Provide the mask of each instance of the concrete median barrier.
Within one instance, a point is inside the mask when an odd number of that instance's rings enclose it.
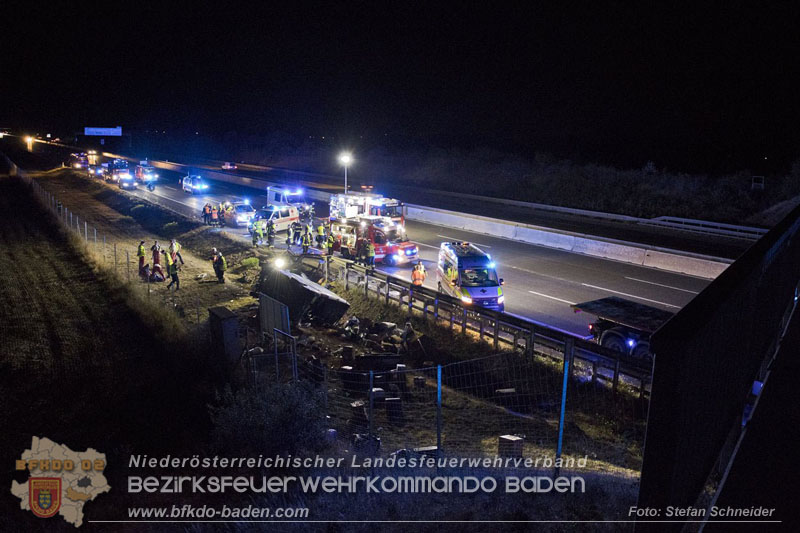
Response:
[[[664,249],[654,249],[634,243],[604,239],[589,235],[557,231],[551,229],[474,215],[463,214],[445,210],[416,205],[406,205],[406,219],[412,220],[541,246],[642,266],[710,279],[716,278],[732,261],[721,258],[700,256],[679,251]]]

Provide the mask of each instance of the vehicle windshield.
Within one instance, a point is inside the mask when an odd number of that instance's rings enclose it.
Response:
[[[494,269],[483,268],[485,269],[464,269],[460,270],[461,280],[461,285],[467,287],[490,287],[499,286],[499,283],[496,272]]]
[[[370,214],[376,216],[396,217],[400,217],[402,214],[401,210],[399,206],[372,206],[370,210]]]
[[[245,205],[237,205],[235,208],[237,212],[244,213],[251,213],[255,211],[255,208],[248,204],[243,204]]]
[[[389,229],[384,231],[386,238],[388,242],[404,242],[408,240],[408,238],[404,232],[401,232],[397,229]]]

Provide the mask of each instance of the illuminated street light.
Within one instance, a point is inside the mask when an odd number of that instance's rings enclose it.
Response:
[[[26,136],[25,138],[26,146],[28,151],[31,152],[33,151],[33,146],[34,138],[31,136]]]
[[[344,191],[346,194],[348,189],[347,184],[347,174],[349,165],[353,163],[353,155],[349,152],[342,152],[338,158],[339,163],[344,166]]]

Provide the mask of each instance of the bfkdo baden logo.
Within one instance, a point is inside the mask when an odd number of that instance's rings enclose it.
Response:
[[[106,455],[90,448],[81,452],[77,452],[46,438],[33,437],[30,449],[25,450],[15,464],[16,471],[27,471],[30,476],[24,484],[12,480],[11,493],[20,499],[20,509],[31,511],[37,518],[50,518],[59,515],[66,521],[77,527],[83,524],[85,504],[111,489],[103,474],[106,464]]]
[[[60,508],[61,504],[61,492],[62,482],[61,478],[30,478],[28,482],[29,490],[29,501],[31,511],[37,516],[41,518],[48,518],[56,514]]]

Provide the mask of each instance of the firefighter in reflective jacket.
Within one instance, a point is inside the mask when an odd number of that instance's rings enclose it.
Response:
[[[411,275],[412,280],[412,284],[416,286],[422,286],[426,277],[426,273],[425,268],[421,261],[418,262],[413,268]]]
[[[218,251],[214,247],[213,252],[212,264],[219,283],[225,283],[224,276],[225,272],[227,269],[227,262],[222,253]]]
[[[266,228],[267,233],[268,247],[270,248],[274,248],[274,241],[276,233],[274,222],[271,218],[267,224],[267,230]]]
[[[309,247],[310,247],[312,242],[311,235],[308,231],[306,228],[306,230],[302,236],[302,253],[304,254],[308,253]]]
[[[329,233],[327,237],[326,243],[327,249],[327,255],[332,257],[333,253],[333,248],[335,243],[335,239],[332,233]]]
[[[373,269],[375,264],[375,256],[376,252],[374,244],[369,240],[366,245],[366,253],[367,265]]]
[[[219,214],[218,210],[216,206],[212,206],[211,209],[211,225],[218,225],[219,219]]]
[[[145,241],[141,241],[138,247],[137,252],[137,256],[139,259],[139,270],[140,274],[144,267],[144,263],[146,255]]]
[[[256,248],[260,242],[263,243],[263,228],[261,220],[258,220],[253,223],[252,239],[253,244]]]
[[[212,207],[210,203],[206,203],[203,208],[203,216],[204,224],[209,225],[210,225],[211,221],[211,217]]]
[[[316,237],[317,245],[321,250],[325,241],[325,229],[324,225],[321,220],[317,228],[317,235]]]

